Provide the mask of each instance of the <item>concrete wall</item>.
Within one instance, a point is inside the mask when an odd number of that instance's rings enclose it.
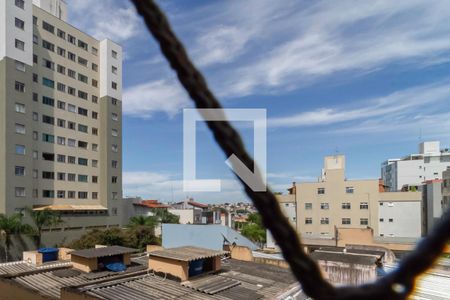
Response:
[[[179,219],[179,223],[182,224],[194,224],[194,209],[168,209],[168,213],[169,212],[176,215],[180,217]]]
[[[40,295],[33,290],[27,288],[11,280],[4,278],[0,278],[0,287],[1,293],[0,298],[3,300],[49,300],[49,298]]]
[[[149,269],[153,270],[156,272],[163,272],[169,274],[178,278],[182,281],[187,281],[189,272],[188,262],[170,260],[165,258],[155,257],[150,257],[149,262]]]
[[[375,281],[377,277],[376,272],[376,265],[371,266],[355,264],[349,264],[340,262],[328,261],[319,261],[319,266],[324,274],[324,277],[329,280],[332,284],[337,285],[358,285]]]
[[[379,236],[394,237],[418,238],[422,236],[422,210],[421,199],[418,201],[413,199],[415,195],[412,195],[411,201],[389,201],[387,197],[379,203]],[[405,193],[392,193],[395,194],[416,194],[415,192]],[[422,195],[419,191],[416,193]]]
[[[71,256],[71,260],[73,267],[73,268],[78,269],[84,272],[92,272],[97,270],[98,269],[98,265],[97,258],[86,258],[74,255]]]

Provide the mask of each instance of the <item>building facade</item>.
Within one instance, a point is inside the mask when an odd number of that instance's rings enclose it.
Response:
[[[431,141],[427,142],[424,142],[419,145],[419,154],[411,154],[399,159],[390,159],[382,163],[381,176],[386,187],[387,191],[398,191],[405,187],[416,187],[421,186],[424,181],[438,179],[442,179],[442,172],[446,170],[450,165],[450,154],[449,149],[440,149],[440,142],[436,141]]]
[[[110,40],[99,41],[67,23],[67,6],[64,0],[15,0],[0,2],[0,213],[12,214],[26,207],[37,209],[47,208],[62,212],[65,222],[61,231],[120,225],[120,203],[122,196],[122,136],[121,112],[122,76],[122,48]]]
[[[445,171],[443,173],[442,192],[442,199],[443,197],[442,204],[442,209],[444,212],[449,208],[450,204],[450,167]]]
[[[429,232],[430,232],[434,225],[440,218],[442,214],[443,199],[442,194],[442,190],[443,180],[431,180],[424,182],[422,193],[423,194],[422,209],[422,217],[423,215],[422,226],[423,224],[422,231],[425,236]]]

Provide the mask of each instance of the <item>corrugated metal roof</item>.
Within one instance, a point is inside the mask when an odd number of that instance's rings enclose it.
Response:
[[[212,276],[206,276],[191,280],[183,282],[182,285],[204,293],[212,295],[217,293],[237,286],[241,284],[239,281],[229,278],[218,276],[210,275]]]
[[[134,253],[139,251],[136,249],[119,246],[107,246],[109,247],[97,248],[79,250],[71,252],[72,257],[73,255],[87,258],[104,257],[109,256],[125,254]]]
[[[190,246],[174,248],[155,251],[149,253],[150,258],[153,257],[158,257],[176,260],[181,261],[187,261],[187,262],[199,259],[209,258],[211,257],[220,256],[229,252],[224,251],[220,251],[212,250]]]

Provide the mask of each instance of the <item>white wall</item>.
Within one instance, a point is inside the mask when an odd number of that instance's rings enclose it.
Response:
[[[399,201],[395,202],[379,202],[378,218],[378,230],[380,237],[382,234],[386,237],[411,237],[416,238],[421,237],[421,224],[422,220],[421,213],[421,201]],[[392,218],[392,222],[388,221]]]
[[[194,224],[194,209],[168,209],[169,212],[176,215],[180,217],[179,223],[182,224]]]
[[[25,3],[24,9],[15,6],[15,1],[11,0],[2,0],[0,3],[0,60],[4,58],[5,56],[33,66],[33,31],[32,4],[31,0],[26,0]],[[24,51],[15,48],[15,41],[17,38],[25,43],[25,47]],[[24,30],[15,27],[15,19],[16,17],[25,22]]]
[[[111,41],[112,40],[105,39],[100,42],[100,47],[99,51],[100,59],[100,64],[99,68],[100,74],[100,97],[109,96],[121,100],[122,98],[122,60],[123,56],[121,46]],[[117,83],[117,90],[112,89],[112,83],[113,81]],[[117,74],[113,74],[112,70],[112,66],[115,66],[117,69]],[[115,51],[117,54],[117,58],[113,58],[112,51]]]
[[[68,11],[67,10],[67,4],[65,0],[33,0],[33,4],[50,13],[60,19],[66,22],[67,22]]]

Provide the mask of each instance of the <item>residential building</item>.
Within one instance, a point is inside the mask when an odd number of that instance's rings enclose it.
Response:
[[[13,214],[27,207],[38,209],[46,208],[62,212],[65,224],[47,239],[54,243],[63,237],[76,238],[86,229],[121,225],[120,202],[122,195],[122,126],[121,122],[122,50],[119,45],[107,39],[100,41],[70,25],[67,20],[67,3],[62,0],[18,0],[14,1],[2,1],[0,7],[0,213]]]
[[[200,203],[195,201],[191,198],[188,197],[183,201],[171,204],[171,208],[169,210],[170,213],[180,216],[180,224],[207,224],[208,215],[204,213],[207,213],[208,205]]]
[[[442,194],[442,190],[443,180],[436,179],[438,180],[431,180],[424,182],[422,193],[423,193],[422,210],[422,214],[423,218],[422,223],[422,232],[425,236],[429,233],[435,224],[440,218],[442,214],[443,199]]]
[[[442,172],[446,170],[450,165],[450,154],[449,149],[441,149],[440,142],[438,141],[429,141],[419,144],[419,154],[411,154],[401,158],[388,160],[383,163],[381,169],[381,176],[386,187],[387,191],[396,191],[404,189],[410,189],[417,190],[417,187],[422,185],[424,181],[436,179],[442,179]]]
[[[330,245],[337,245],[341,239],[340,232],[347,229],[363,230],[370,229],[372,236],[382,238],[386,236],[400,238],[406,238],[413,237],[418,239],[421,235],[421,210],[422,192],[386,192],[380,179],[372,179],[350,180],[345,177],[345,155],[336,155],[324,157],[324,167],[317,182],[294,183],[286,195],[278,195],[277,198],[284,213],[288,219],[292,220],[293,214],[291,207],[296,207],[296,222],[292,222],[301,236],[305,244]],[[275,247],[276,245],[269,233],[268,236],[268,247]],[[399,213],[395,215],[396,211],[402,209],[409,214]],[[403,232],[400,227],[406,225],[410,227]],[[286,208],[286,203],[290,204]]]
[[[443,201],[442,203],[442,207],[443,211],[445,211],[449,208],[450,204],[450,167],[445,171],[443,173],[442,192]]]

